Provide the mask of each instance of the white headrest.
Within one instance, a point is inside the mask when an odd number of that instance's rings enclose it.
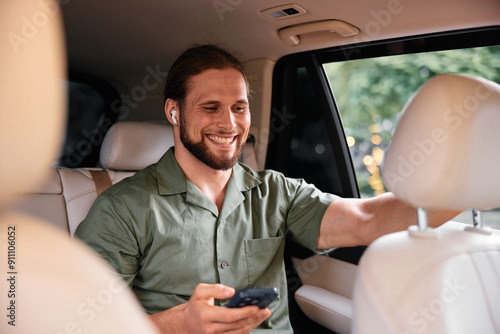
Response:
[[[137,171],[153,163],[156,163],[169,148],[174,145],[173,134],[173,130],[171,126],[162,124],[139,122],[120,122],[113,125],[104,139],[100,153],[100,162],[104,168],[118,170],[128,170]]]
[[[384,158],[383,179],[386,186],[398,197],[416,207],[422,207],[426,209],[455,209],[460,210],[468,208],[487,210],[500,206],[500,85],[481,78],[447,74],[435,77],[422,86],[405,107],[389,148]]]
[[[60,146],[64,126],[65,94],[64,90],[65,64],[64,41],[62,31],[62,22],[60,11],[54,11],[50,17],[44,21],[43,26],[30,31],[29,36],[25,29],[22,18],[32,18],[41,12],[39,1],[0,1],[0,33],[2,37],[0,41],[0,122],[0,151],[2,155],[0,162],[0,202],[3,206],[13,194],[28,191],[41,182],[48,173],[48,169]]]

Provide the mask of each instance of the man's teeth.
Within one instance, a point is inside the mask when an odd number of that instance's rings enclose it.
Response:
[[[215,136],[209,136],[210,139],[215,142],[221,144],[229,144],[233,142],[234,138],[235,137],[226,138]]]

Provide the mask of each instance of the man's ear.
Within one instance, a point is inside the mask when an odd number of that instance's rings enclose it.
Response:
[[[167,99],[165,103],[165,113],[168,120],[173,126],[177,126],[179,124],[179,120],[178,107],[176,101],[175,101],[171,99]]]

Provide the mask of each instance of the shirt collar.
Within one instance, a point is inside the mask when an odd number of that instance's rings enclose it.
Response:
[[[186,177],[175,158],[174,153],[174,149],[172,146],[158,162],[156,166],[156,170],[158,182],[158,190],[160,195],[171,195],[184,193],[188,192],[187,182]],[[258,186],[261,182],[251,170],[238,163],[232,168],[232,174],[227,187],[225,199],[222,211],[224,216],[228,216],[244,199],[242,193]]]
[[[261,181],[259,180],[247,171],[240,164],[236,164],[233,168],[231,177],[227,186],[224,201],[220,215],[220,219],[226,219],[246,198],[243,194],[243,192],[247,191],[261,184]]]
[[[174,156],[174,147],[171,147],[160,159],[156,165],[156,169],[158,186],[158,190],[160,195],[170,195],[182,193],[186,193],[186,177],[176,160]]]
[[[237,163],[233,168],[232,176],[230,182],[233,180],[237,189],[238,189],[242,192],[247,191],[257,186],[262,183],[257,177],[250,172],[252,170],[246,166],[246,170],[241,164]]]

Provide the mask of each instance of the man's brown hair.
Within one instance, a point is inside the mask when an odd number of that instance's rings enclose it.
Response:
[[[197,75],[206,70],[215,69],[221,70],[230,68],[238,70],[244,77],[247,87],[247,92],[249,89],[248,80],[243,66],[239,60],[231,53],[215,45],[199,45],[190,48],[183,52],[177,59],[172,66],[168,74],[164,91],[164,104],[168,98],[176,101],[179,107],[180,111],[183,109],[190,81],[193,76]]]

